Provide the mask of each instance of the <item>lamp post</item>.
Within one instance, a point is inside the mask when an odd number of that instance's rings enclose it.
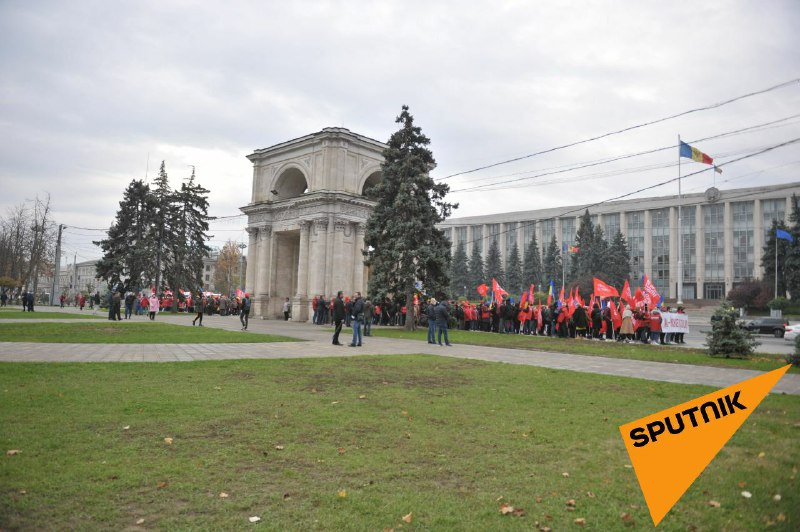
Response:
[[[244,263],[244,249],[248,246],[243,243],[238,243],[238,247],[240,250],[240,268],[239,283],[242,291],[244,291],[243,277]]]

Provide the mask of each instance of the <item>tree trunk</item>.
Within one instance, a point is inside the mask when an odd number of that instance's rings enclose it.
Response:
[[[414,289],[413,287],[406,289],[406,301],[405,305],[406,307],[406,313],[405,330],[410,331],[416,331],[416,321],[414,313],[414,307],[413,303]]]

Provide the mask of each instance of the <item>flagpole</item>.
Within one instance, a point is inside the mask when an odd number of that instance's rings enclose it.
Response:
[[[774,291],[775,294],[774,297],[776,300],[778,296],[777,292],[778,278],[778,245],[777,228],[776,224],[775,241],[775,268]]]
[[[677,253],[678,267],[677,305],[682,305],[682,290],[683,286],[682,277],[683,273],[682,258],[682,203],[681,180],[681,157],[680,152],[681,144],[680,135],[678,135],[678,185],[679,193],[678,216],[678,226],[677,230],[678,240],[678,249]]]

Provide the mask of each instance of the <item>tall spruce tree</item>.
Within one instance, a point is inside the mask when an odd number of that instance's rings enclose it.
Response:
[[[468,297],[470,284],[468,258],[465,249],[465,242],[459,241],[457,245],[451,261],[450,278],[450,290],[452,297]]]
[[[546,292],[549,287],[551,279],[556,287],[556,294],[562,283],[563,272],[562,271],[562,260],[561,253],[555,235],[553,235],[549,244],[544,252],[543,261],[543,276],[544,274],[543,284],[547,285],[544,291]]]
[[[625,238],[619,230],[609,246],[606,255],[604,272],[606,276],[603,280],[609,284],[621,290],[630,273],[630,253]]]
[[[537,290],[543,290],[544,283],[543,276],[542,260],[538,243],[535,232],[532,237],[525,250],[523,262],[523,277],[524,283],[531,283],[535,284]]]
[[[430,293],[441,292],[449,286],[448,265],[450,261],[450,242],[436,224],[444,221],[457,206],[444,201],[450,187],[443,183],[435,183],[428,173],[436,166],[433,155],[427,147],[431,142],[414,123],[408,107],[404,105],[396,121],[401,128],[391,135],[383,152],[382,179],[372,190],[377,203],[367,222],[364,246],[372,249],[365,254],[367,264],[372,267],[372,278],[370,282],[370,295],[374,301],[381,301],[388,293],[411,302],[417,280],[421,281]],[[412,329],[413,319],[406,320],[406,329]]]
[[[153,282],[155,269],[152,259],[155,253],[155,242],[152,237],[155,227],[153,218],[154,198],[148,185],[140,180],[133,180],[125,190],[114,221],[108,230],[107,238],[93,243],[101,247],[103,255],[96,265],[97,276],[109,282],[113,288],[122,284],[122,279],[125,279],[126,289],[137,291]]]
[[[518,245],[514,243],[506,265],[506,274],[507,286],[504,287],[511,295],[517,297],[523,290],[524,281],[522,267]]]
[[[169,238],[174,260],[172,267],[165,270],[165,277],[170,287],[175,291],[179,289],[195,291],[203,287],[203,260],[209,255],[210,249],[206,243],[209,237],[206,233],[209,229],[208,202],[207,198],[209,191],[195,181],[194,169],[187,183],[183,182],[180,189],[173,194],[174,231]],[[183,294],[176,291],[174,300],[173,312],[177,310],[177,305]]]
[[[469,261],[469,272],[468,293],[468,297],[472,297],[477,293],[475,288],[486,282],[485,272],[483,259],[479,247],[479,240],[474,240],[472,250]]]
[[[794,240],[791,242],[781,238],[782,242],[788,242],[789,246],[785,263],[785,277],[786,287],[792,299],[800,299],[800,203],[797,196],[794,193],[791,198],[792,209],[788,231]]]
[[[764,273],[763,280],[768,283],[772,290],[772,296],[775,297],[775,275],[777,270],[777,296],[785,297],[787,289],[787,262],[791,248],[791,244],[788,240],[782,239],[778,239],[776,236],[778,229],[789,231],[784,221],[773,220],[772,225],[765,240],[761,261],[761,265]],[[776,267],[776,241],[777,242],[777,269]]]
[[[594,268],[597,262],[596,257],[594,225],[587,209],[581,217],[575,240],[578,251],[572,254],[569,266],[569,281],[576,281],[598,273]]]
[[[172,268],[176,260],[172,240],[175,234],[176,223],[174,205],[174,195],[169,183],[164,161],[162,160],[159,172],[154,181],[153,198],[155,215],[154,220],[155,224],[152,236],[155,242],[155,291],[160,292],[166,287],[163,272]]]
[[[497,240],[493,240],[489,248],[485,268],[487,281],[494,279],[505,289],[506,278],[498,245]]]

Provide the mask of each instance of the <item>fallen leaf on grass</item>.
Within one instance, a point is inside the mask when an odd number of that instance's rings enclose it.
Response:
[[[126,425],[128,426],[124,426],[123,429],[124,430],[128,430],[130,429],[130,425]]]
[[[165,437],[164,440],[165,444],[170,445],[174,444],[173,443],[173,438],[171,437]]]
[[[502,515],[506,515],[511,513],[514,511],[514,507],[506,503],[502,503],[500,506],[499,510]]]
[[[776,519],[777,519],[778,522],[783,522],[786,520],[786,516],[782,513],[779,513]]]
[[[634,520],[631,514],[627,512],[622,512],[620,515],[621,520],[625,523],[627,524],[629,523],[633,523]]]
[[[708,502],[709,506],[716,508],[720,508],[721,507],[721,503],[715,500],[711,500]]]
[[[496,501],[497,502],[501,501],[501,500],[505,497],[501,496],[497,498]]]
[[[229,494],[225,492],[220,492],[219,495],[220,498],[228,498],[229,496]]]
[[[741,481],[737,483],[737,484],[739,488],[744,488],[747,484],[747,482],[745,481]]]
[[[144,524],[145,520],[144,518],[141,518],[136,521],[137,526],[138,525]]]
[[[513,515],[517,517],[521,517],[525,516],[525,512],[524,509],[520,508],[515,508],[513,512]]]
[[[333,405],[339,404],[339,401],[334,401],[330,403]]]
[[[407,523],[411,523],[413,519],[413,515],[412,513],[408,513],[408,514],[402,517],[402,520]]]
[[[359,399],[366,399],[366,395],[361,395],[360,394]]]
[[[348,497],[347,496],[347,491],[344,489],[342,489],[338,491],[338,496],[342,498]]]
[[[284,501],[285,500],[287,500],[291,499],[291,495],[289,493],[285,493],[283,496]]]
[[[275,448],[277,450],[283,450],[286,448],[282,445],[275,445],[274,449]]]
[[[157,485],[157,489],[163,489],[167,487],[168,486],[168,482],[166,481],[159,481]]]
[[[586,493],[588,498],[594,498],[596,497],[594,493],[590,491],[587,491]]]
[[[741,494],[743,497],[748,499],[752,497],[752,493],[748,491],[742,491]]]
[[[249,522],[254,523],[260,522],[261,518],[257,516],[251,516],[253,517],[249,517]]]
[[[13,456],[18,455],[23,451],[15,449],[12,449],[7,451],[7,456]]]
[[[342,455],[346,453],[346,449],[343,447],[339,447],[337,450],[338,454]]]
[[[780,494],[776,494],[773,496],[773,500],[777,502],[781,501],[782,497]]]
[[[566,501],[566,506],[568,507],[572,507],[572,508],[576,507],[576,502],[574,499],[570,499]]]
[[[585,518],[577,518],[574,520],[574,524],[581,526],[585,526],[586,522]]]
[[[562,475],[562,477],[567,478],[570,476],[568,472],[563,472]]]
[[[411,434],[409,433],[405,433],[404,436],[406,439],[410,439],[411,438]]]

